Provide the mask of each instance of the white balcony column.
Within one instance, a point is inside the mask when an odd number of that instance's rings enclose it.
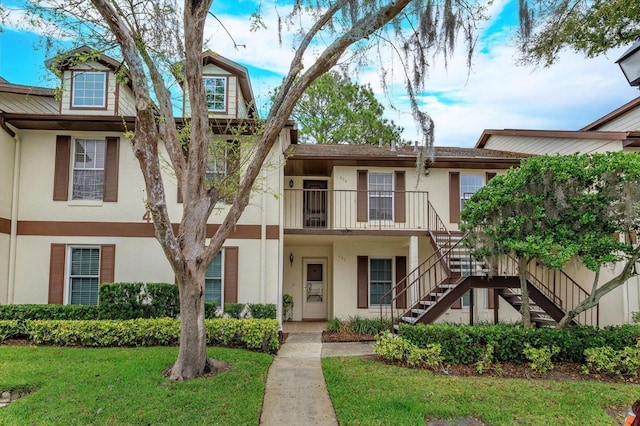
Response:
[[[408,271],[413,272],[418,268],[419,264],[419,259],[418,236],[410,236],[409,248]],[[409,304],[412,305],[417,301],[420,296],[419,291],[419,286],[413,286],[410,292],[410,299]],[[411,273],[410,280],[407,284],[408,285],[418,278],[418,273]]]

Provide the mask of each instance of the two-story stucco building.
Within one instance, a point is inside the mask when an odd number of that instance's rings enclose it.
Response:
[[[472,261],[460,242],[458,223],[463,203],[494,176],[519,165],[521,158],[542,153],[592,152],[598,150],[635,150],[640,137],[640,100],[636,100],[577,132],[521,131],[485,131],[474,148],[436,148],[432,158],[415,148],[350,145],[298,145],[294,123],[290,123],[282,132],[262,170],[248,207],[207,273],[205,299],[219,302],[280,303],[283,293],[293,296],[292,320],[322,320],[334,317],[394,315],[410,322],[468,322],[518,319],[517,283],[512,272],[489,278],[482,266]],[[146,209],[143,179],[126,137],[135,124],[132,88],[119,77],[121,63],[104,55],[80,64],[72,59],[82,48],[47,63],[62,75],[61,97],[50,89],[21,86],[0,79],[0,304],[43,303],[96,303],[100,282],[174,282],[173,274],[156,239]],[[232,128],[257,119],[249,75],[244,67],[212,53],[203,54],[205,84],[213,138],[230,147],[221,158],[210,159],[207,172],[213,179],[242,164],[234,157],[235,147],[252,144],[250,134],[241,141]],[[590,288],[589,274],[573,266],[557,273],[531,269],[530,274],[537,323],[552,321],[585,296],[583,288]],[[639,310],[638,282],[633,281],[604,298],[601,307],[581,315],[579,322],[602,325],[629,322],[631,313]],[[176,227],[181,218],[181,195],[169,165],[163,175],[169,212]],[[211,236],[230,206],[222,200],[210,217],[207,233]],[[549,280],[566,290],[563,303],[550,291]]]

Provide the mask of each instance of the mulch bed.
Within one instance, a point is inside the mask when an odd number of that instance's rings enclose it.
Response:
[[[375,336],[371,335],[367,335],[355,334],[347,332],[332,332],[324,331],[322,335],[322,342],[358,342],[375,341]]]

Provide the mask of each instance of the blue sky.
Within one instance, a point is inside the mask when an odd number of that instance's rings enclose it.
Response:
[[[450,60],[446,70],[441,59],[434,64],[425,85],[427,89],[420,96],[421,108],[429,113],[435,121],[436,145],[469,147],[474,145],[484,129],[514,129],[577,130],[639,95],[639,91],[629,86],[615,62],[626,48],[619,49],[594,59],[587,59],[568,51],[554,67],[537,70],[515,65],[517,53],[512,41],[514,26],[517,21],[517,0],[494,0],[488,12],[493,19],[483,24],[471,72],[467,72],[462,45]],[[249,32],[249,15],[255,11],[255,0],[225,2],[214,0],[213,11],[225,25],[237,43],[247,47],[236,49],[223,28],[215,20],[210,20],[206,34],[209,38],[208,48],[248,68],[261,113],[265,116],[268,93],[280,83],[292,57],[291,38],[285,34],[282,45],[278,44],[276,7],[281,15],[287,11],[270,0],[262,0],[262,13],[268,28],[257,32]],[[38,38],[23,21],[16,0],[9,0],[2,3],[12,9],[10,23],[0,35],[0,75],[12,83],[52,87],[56,83],[44,67],[45,51],[38,47]],[[390,95],[398,111],[387,108],[386,116],[405,128],[404,139],[417,140],[419,136],[412,121],[401,81],[392,82]],[[370,84],[383,104],[387,104],[376,69],[358,72],[358,82]]]

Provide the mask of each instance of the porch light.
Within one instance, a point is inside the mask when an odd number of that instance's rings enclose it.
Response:
[[[291,266],[293,265],[294,260],[294,256],[292,252],[290,252],[289,258]]]
[[[631,86],[640,86],[640,37],[616,62],[620,67],[626,78]]]
[[[289,182],[289,188],[293,188],[294,184],[293,179],[290,179]]]

